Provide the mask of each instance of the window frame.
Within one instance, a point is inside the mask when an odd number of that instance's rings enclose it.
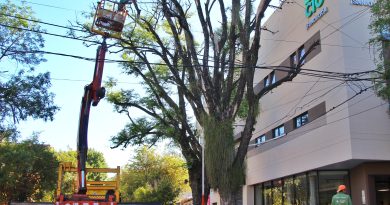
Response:
[[[302,46],[298,49],[298,56],[297,60],[298,58],[297,65],[299,62],[300,61],[303,59],[302,63],[301,65],[304,65],[306,61],[307,60],[302,58],[304,57],[303,56],[307,53],[306,52],[304,45]]]
[[[294,128],[296,129],[301,127],[309,123],[310,122],[309,120],[309,116],[307,111],[294,118]],[[307,120],[303,123],[302,119],[303,119],[304,116],[306,119]],[[298,119],[300,123],[299,127],[298,125]]]
[[[271,85],[276,83],[277,80],[276,79],[275,71],[272,71],[270,74],[270,83]]]
[[[264,85],[263,83],[264,87],[268,87],[270,84],[270,80],[268,75],[263,79],[264,83]]]
[[[296,67],[298,63],[297,58],[297,54],[295,51],[294,53],[290,55],[290,63],[291,67]]]
[[[266,137],[264,133],[263,135],[261,135],[255,139],[255,143],[256,145],[255,146],[257,147],[262,144],[265,143],[266,139]]]
[[[275,128],[274,127],[272,134],[273,132],[273,136],[274,140],[276,138],[282,137],[286,135],[285,128],[284,124],[283,124],[279,126]],[[280,131],[282,127],[283,128],[283,132],[282,135]],[[277,136],[276,131],[278,131],[278,135]]]

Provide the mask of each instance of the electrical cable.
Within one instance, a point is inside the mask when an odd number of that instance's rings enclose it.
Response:
[[[57,9],[66,10],[80,12],[82,11],[79,11],[72,9],[62,7],[51,5],[39,3],[31,2],[32,1],[21,0],[22,3],[26,3],[36,5],[48,7]]]
[[[45,31],[41,31],[30,29],[23,28],[7,25],[0,23],[0,26],[7,27],[7,28],[11,28],[26,31],[35,32],[37,33],[49,35],[58,37],[81,41],[93,43],[100,44],[100,42],[77,38],[63,35],[50,33]]]
[[[365,92],[374,87],[375,86],[371,86],[367,88],[362,90],[349,98],[343,101],[335,106],[334,106],[323,114],[322,116],[324,116],[346,103]],[[264,132],[269,126],[266,126],[266,127],[256,132],[252,133],[252,135],[256,135],[256,134]],[[317,120],[318,119],[320,118],[318,118],[310,122],[313,122]],[[335,114],[341,111],[340,109],[338,112],[332,114]],[[350,105],[352,106],[356,104],[357,104],[357,103]],[[359,102],[361,102],[360,100]],[[381,105],[383,105],[382,103]]]
[[[298,100],[302,98],[300,97],[298,97],[294,99],[283,103],[282,104],[278,104],[273,106],[266,109],[262,109],[261,112],[262,113],[270,111],[275,109],[281,107],[285,106]],[[307,96],[313,95],[317,93],[321,92],[325,90],[328,90],[330,87],[332,90],[336,88],[338,86],[334,87],[334,85],[330,85],[332,86],[329,86],[323,89],[318,90],[308,94]],[[345,86],[346,86],[344,82],[343,84]]]
[[[348,76],[363,74],[367,74],[372,73],[377,71],[373,70],[361,72],[349,73],[332,72],[308,69],[303,69],[299,74],[305,75],[331,79],[336,80],[343,80],[341,81],[347,80],[352,81],[350,80],[356,81],[360,80],[361,81],[367,81],[377,79],[381,78],[365,78],[361,79],[357,78],[349,78]],[[82,56],[66,54],[62,53],[45,51],[37,50],[26,51],[16,50],[10,50],[7,52],[22,53],[39,53],[55,55],[74,58],[89,61],[96,61],[96,58],[82,57]],[[260,67],[256,67],[256,69],[265,69],[278,70],[286,72],[291,72],[285,69],[294,67],[278,66],[272,66],[268,67],[262,66]],[[124,60],[119,60],[105,59],[105,62],[110,63],[122,63],[141,64],[145,64],[145,62],[139,61],[135,61],[131,62]],[[149,63],[152,65],[165,66],[168,64],[162,63]],[[245,69],[247,67],[241,66],[236,66],[236,68]],[[206,65],[206,67],[214,67],[211,65]],[[314,71],[316,73],[310,73]],[[319,73],[325,73],[323,74],[317,74]]]
[[[65,26],[63,26],[51,23],[40,21],[41,20],[30,19],[18,16],[8,14],[4,13],[0,13],[1,16],[3,16],[15,18],[23,20],[30,21],[36,23],[52,26],[66,29],[73,30],[73,31],[86,32],[85,30],[78,29],[72,28]]]
[[[359,41],[342,31],[340,29],[345,26],[352,22],[349,22],[344,24],[338,28],[329,23],[328,23],[324,20],[322,18],[318,19],[323,22],[329,26],[335,29],[335,31],[330,34],[331,35],[326,36],[326,38],[333,34],[337,32],[339,32],[352,40],[356,42],[364,47],[364,45]],[[296,2],[296,4],[300,6],[301,8],[305,9],[305,7],[303,7],[300,3]],[[357,13],[361,12],[359,11],[357,12],[355,13]],[[345,19],[344,17],[342,20]],[[360,15],[362,14],[357,14]]]

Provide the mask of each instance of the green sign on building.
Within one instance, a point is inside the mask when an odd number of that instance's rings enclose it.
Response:
[[[317,10],[319,8],[324,4],[324,0],[306,0],[304,1],[305,3],[305,14],[308,18],[312,16]]]

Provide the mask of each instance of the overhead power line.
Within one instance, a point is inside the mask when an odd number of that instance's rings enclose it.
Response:
[[[342,111],[343,109],[340,110],[336,112],[333,112],[331,111],[333,111],[350,101],[360,95],[369,90],[373,88],[375,86],[369,86],[369,87],[362,89],[357,93],[356,93],[352,96],[338,104],[334,106],[325,112],[322,116],[324,116],[331,112],[332,114],[330,115],[333,115]],[[287,117],[282,117],[284,118],[279,119],[274,122],[271,123],[262,129],[258,131],[253,133],[252,135],[257,135],[257,134],[265,132],[272,127],[276,125],[275,124],[281,121]],[[349,115],[348,117],[342,118],[338,120],[333,121],[336,122],[347,118],[350,117]],[[361,100],[356,103],[352,104],[351,106],[355,105],[360,102],[363,101]],[[373,107],[376,108],[383,105],[382,103],[381,105]],[[316,120],[310,121],[313,122],[319,119],[319,118],[314,119]],[[363,112],[359,112],[360,114],[366,111],[361,111]],[[317,126],[316,128],[312,128],[314,129],[318,128]],[[326,124],[330,124],[332,123],[328,123]],[[367,98],[362,99],[364,100],[365,99]],[[371,109],[366,110],[367,111]],[[353,116],[355,115],[350,115]],[[308,131],[310,131],[309,129]]]
[[[97,41],[88,40],[74,37],[72,37],[64,35],[50,33],[45,31],[37,30],[30,29],[17,27],[13,26],[7,25],[0,23],[0,26],[21,30],[26,31],[34,32],[42,34],[54,36],[64,38],[75,40],[77,40],[87,42],[99,44],[101,43]]]
[[[21,2],[35,5],[43,6],[57,9],[58,9],[71,11],[82,12],[77,10],[61,7],[52,5],[39,3],[29,1],[23,0],[21,0]]]
[[[78,29],[69,27],[56,24],[45,22],[38,20],[26,18],[18,16],[8,14],[4,13],[0,13],[1,16],[3,16],[15,18],[28,21],[37,23],[47,25],[61,28],[68,29],[73,31],[86,32],[85,30]]]
[[[304,75],[320,77],[338,80],[347,81],[367,81],[376,79],[380,79],[375,77],[368,78],[364,78],[354,77],[355,76],[363,76],[372,73],[377,73],[377,71],[373,70],[361,72],[347,73],[333,72],[317,70],[309,69],[305,69],[301,68],[300,74]],[[55,52],[36,50],[29,50],[31,51],[25,50],[26,51],[20,50],[12,50],[12,49],[7,52],[20,53],[38,53],[55,55],[74,58],[93,62],[97,59],[93,58],[80,56]],[[281,66],[256,66],[255,69],[264,69],[277,70],[287,72],[292,72],[295,67]],[[142,61],[131,61],[121,60],[105,59],[105,62],[110,63],[123,63],[142,64],[146,63]],[[168,64],[162,63],[148,63],[152,65],[165,66]],[[234,67],[236,68],[246,69],[246,67],[242,65],[238,65]],[[211,65],[201,65],[208,67],[214,67]]]

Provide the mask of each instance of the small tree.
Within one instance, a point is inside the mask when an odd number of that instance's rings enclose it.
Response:
[[[177,197],[184,191],[188,191],[190,187],[184,182],[188,181],[188,174],[186,169],[184,160],[177,156],[173,155],[158,155],[155,150],[143,147],[138,150],[134,159],[127,165],[123,171],[121,181],[121,191],[122,201],[127,202],[160,202],[164,204],[173,204],[177,201]]]

